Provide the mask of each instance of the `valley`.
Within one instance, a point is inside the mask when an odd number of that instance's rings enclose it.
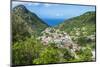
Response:
[[[55,26],[50,26],[34,13],[30,11],[23,5],[19,5],[12,9],[12,22],[11,20],[12,26],[12,54],[13,60],[12,58],[13,65],[18,65],[35,64],[47,64],[69,62],[80,62],[91,61],[95,61],[95,57],[96,39],[96,15],[95,11],[90,11],[83,14],[79,16],[77,16],[73,18],[68,19]]]

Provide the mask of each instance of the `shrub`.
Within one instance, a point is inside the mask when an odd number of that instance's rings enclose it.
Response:
[[[43,45],[41,45],[41,43],[35,39],[33,38],[28,38],[24,41],[22,41],[14,43],[12,47],[12,52],[13,56],[12,54],[13,60],[12,58],[13,64],[18,65],[32,64],[32,58],[33,60],[36,59],[38,57],[40,52]]]
[[[92,52],[91,48],[87,47],[84,48],[80,50],[78,56],[79,54],[80,60],[81,61],[91,61],[92,59]]]

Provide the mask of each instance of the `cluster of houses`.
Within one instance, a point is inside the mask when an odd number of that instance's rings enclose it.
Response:
[[[73,42],[71,39],[71,38],[66,32],[62,31],[58,30],[60,29],[51,28],[47,28],[40,34],[42,35],[38,37],[39,41],[40,39],[41,41],[44,45],[48,45],[50,43],[54,43],[58,46],[56,47],[67,48],[75,50],[74,51],[78,49],[78,45],[74,43]]]

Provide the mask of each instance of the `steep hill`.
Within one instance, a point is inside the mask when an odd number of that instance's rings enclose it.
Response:
[[[84,45],[92,43],[94,45],[95,45],[95,41],[96,27],[96,13],[93,11],[89,11],[91,12],[87,12],[79,16],[72,18],[68,20],[66,20],[62,23],[57,26],[58,29],[59,27],[59,29],[68,33],[74,41],[77,41],[75,42],[81,45]]]
[[[95,12],[91,11],[92,12],[87,12],[82,15],[76,17],[66,20],[62,23],[57,26],[57,28],[58,28],[67,32],[70,34],[70,32],[76,29],[80,29],[80,30],[85,28],[88,33],[88,35],[93,34],[93,32],[95,32],[96,16]],[[90,33],[89,34],[89,32],[90,32]]]
[[[33,35],[33,32],[45,30],[44,29],[49,26],[39,18],[36,14],[31,12],[23,5],[19,5],[15,7],[12,9],[12,26],[13,40],[17,40],[22,39],[26,37],[31,35],[32,33]]]

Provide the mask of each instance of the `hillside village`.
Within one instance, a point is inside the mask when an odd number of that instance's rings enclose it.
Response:
[[[72,39],[71,38],[66,32],[62,31],[61,31],[58,29],[50,28],[46,28],[42,33],[41,31],[41,36],[38,37],[38,40],[39,38],[44,45],[48,45],[49,43],[53,43],[57,44],[57,47],[67,48],[71,48],[75,50],[77,49],[78,45],[73,43]]]
[[[37,39],[41,41],[42,44],[43,42],[43,45],[49,45],[47,44],[52,43],[56,44],[56,47],[60,48],[64,48],[69,49],[74,56],[75,58],[79,58],[76,54],[75,52],[80,51],[78,50],[83,49],[84,51],[85,47],[82,47],[77,44],[74,42],[72,40],[71,36],[69,36],[66,32],[62,31],[61,31],[58,29],[48,27],[48,28],[45,29],[45,30],[41,32],[41,37],[40,35]],[[88,35],[86,39],[89,40],[94,40],[95,38],[95,36],[94,35],[90,35],[89,37]],[[91,51],[93,56],[92,58],[94,59],[95,58],[95,54],[94,51]],[[89,49],[91,49],[90,47]]]

